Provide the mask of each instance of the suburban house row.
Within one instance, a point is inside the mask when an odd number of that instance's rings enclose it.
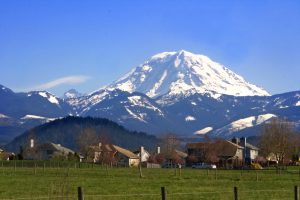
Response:
[[[202,163],[204,162],[217,164],[219,167],[230,168],[236,167],[252,163],[258,157],[259,149],[253,145],[249,144],[245,138],[234,138],[231,140],[224,140],[222,139],[207,141],[192,143],[187,143],[185,147],[185,151],[181,151],[177,149],[170,149],[169,152],[161,152],[160,146],[151,152],[142,147],[133,151],[121,147],[113,144],[103,144],[100,142],[94,145],[89,146],[84,156],[72,150],[59,144],[51,143],[35,144],[35,140],[31,139],[28,146],[25,147],[22,154],[23,159],[28,160],[45,160],[58,159],[67,160],[71,158],[77,159],[81,162],[84,158],[85,162],[102,163],[119,166],[130,167],[138,166],[141,160],[144,167],[173,167],[179,165],[191,166],[196,163]],[[4,160],[8,160],[11,154],[3,151],[0,151],[0,159]]]

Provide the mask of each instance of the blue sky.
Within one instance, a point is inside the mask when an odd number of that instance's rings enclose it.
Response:
[[[0,84],[4,85],[17,91],[21,91],[33,89],[45,89],[60,96],[67,89],[74,88],[82,92],[91,92],[115,80],[156,53],[184,49],[192,52],[206,55],[241,75],[250,82],[263,87],[272,94],[296,90],[300,90],[300,1],[252,0],[247,1],[211,0],[207,1],[195,0],[154,0],[150,1],[132,0],[127,1],[119,0],[72,1],[64,0],[37,0],[33,1],[25,0],[0,0]]]

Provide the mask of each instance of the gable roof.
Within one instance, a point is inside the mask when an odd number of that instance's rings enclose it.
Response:
[[[239,149],[243,149],[243,147],[241,147],[241,146],[226,140],[221,140],[223,141],[219,141],[215,144],[218,145],[217,151],[217,155],[220,157],[232,157],[236,156],[237,150]]]
[[[231,144],[232,145],[236,146],[238,148],[243,149],[245,148],[241,146],[228,140],[223,140]]]
[[[251,144],[247,143],[246,144],[246,148],[248,148],[254,150],[259,150],[259,148]]]
[[[139,159],[139,156],[138,156],[132,152],[128,150],[118,146],[114,145],[113,145],[118,152],[128,157],[128,158]]]
[[[230,141],[226,140],[217,140],[213,141],[205,142],[191,143],[187,144],[187,147],[191,149],[206,149],[210,151],[214,151],[218,157],[232,157],[236,156],[237,150],[240,149],[244,149],[243,147]]]
[[[187,153],[180,151],[176,149],[174,151],[176,154],[182,158],[185,158],[189,155]]]
[[[60,145],[61,144],[50,143],[49,144],[53,146],[53,148],[57,150],[58,151],[63,152],[67,154],[71,153],[74,154],[75,152],[74,151],[70,149]]]
[[[138,159],[139,159],[139,156],[138,156],[129,150],[126,149],[118,146],[117,145],[109,144],[104,144],[100,145],[90,146],[91,149],[98,152],[103,152],[101,151],[110,152],[114,152],[114,151],[124,155],[125,156],[129,158]]]

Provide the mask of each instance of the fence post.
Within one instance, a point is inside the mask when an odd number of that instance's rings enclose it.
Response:
[[[238,189],[235,185],[234,190],[234,200],[238,200]]]
[[[256,181],[258,181],[258,172],[256,170]]]
[[[34,175],[36,175],[36,161],[34,164]]]
[[[217,169],[215,169],[215,180],[217,180]]]
[[[294,186],[294,198],[295,200],[299,200],[299,187],[298,186]]]
[[[80,187],[78,187],[78,200],[84,200],[84,198],[83,189]]]
[[[165,187],[161,187],[161,194],[162,200],[166,200],[166,192]]]

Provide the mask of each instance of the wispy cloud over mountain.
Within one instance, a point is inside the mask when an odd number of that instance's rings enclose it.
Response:
[[[90,79],[92,77],[79,75],[77,76],[68,76],[59,78],[52,81],[47,82],[40,85],[37,85],[28,89],[29,90],[45,90],[57,87],[63,85],[75,85],[83,83]]]

